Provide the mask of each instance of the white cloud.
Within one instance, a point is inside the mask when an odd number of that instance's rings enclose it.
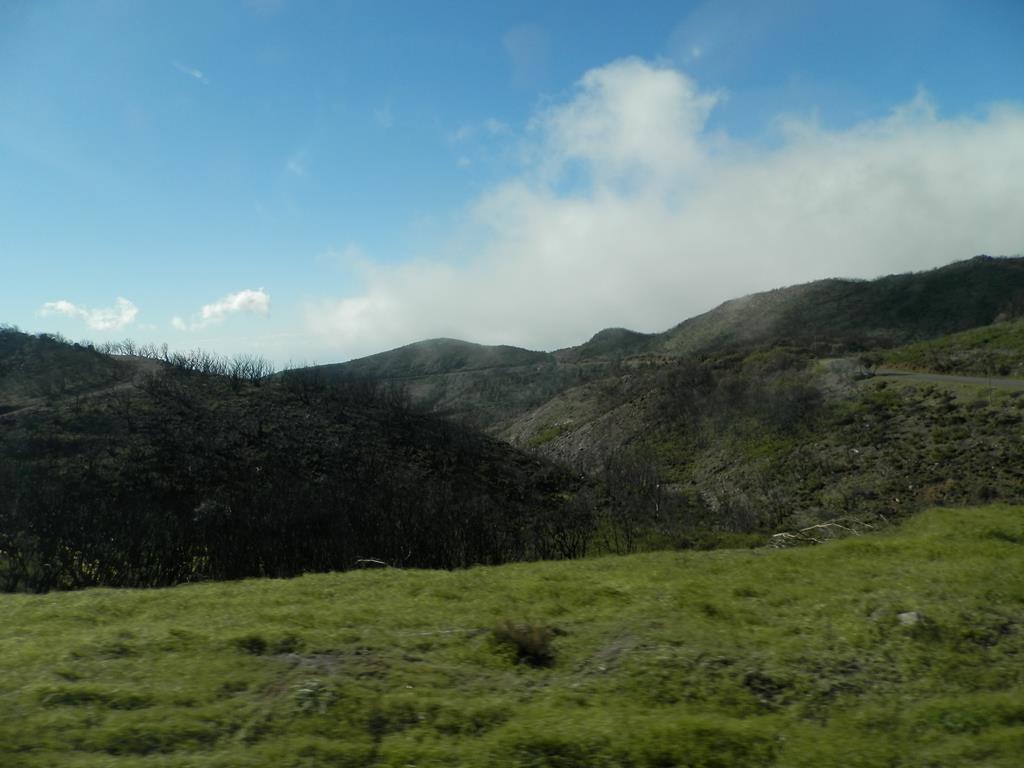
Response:
[[[699,92],[693,81],[675,70],[655,68],[637,59],[626,59],[604,68],[589,71],[580,82],[576,97],[568,103],[551,108],[533,120],[533,128],[541,131],[546,141],[544,156],[554,172],[561,173],[568,162],[579,161],[588,169],[598,190],[623,183],[677,183],[696,170],[706,160],[701,143],[701,131],[710,111],[722,96]]]
[[[61,315],[82,320],[92,329],[104,331],[109,330],[116,330],[132,324],[135,320],[139,311],[135,304],[127,299],[118,296],[113,307],[93,309],[64,300],[44,303],[39,312],[43,316]]]
[[[509,343],[548,349],[579,343],[601,328],[620,325],[647,331],[663,330],[726,299],[750,292],[831,276],[871,276],[936,266],[980,253],[1007,254],[1024,250],[1024,221],[1019,210],[1024,191],[1024,110],[1011,104],[993,107],[982,117],[943,119],[923,94],[884,117],[835,131],[794,119],[779,119],[780,145],[769,150],[706,132],[705,121],[722,96],[701,91],[691,79],[673,69],[629,58],[586,73],[570,100],[538,113],[532,122],[533,152],[525,172],[490,189],[468,209],[466,226],[452,236],[461,249],[413,262],[360,267],[362,294],[318,301],[306,308],[309,326],[342,354],[355,357],[431,336],[457,336],[487,343]]]
[[[179,316],[173,317],[170,322],[173,328],[180,331],[189,331],[201,329],[213,324],[220,323],[228,315],[240,313],[250,313],[262,315],[268,315],[270,308],[270,296],[262,288],[257,290],[248,289],[229,294],[217,301],[203,306],[200,310],[197,318],[188,323]]]
[[[209,80],[202,71],[196,68],[186,66],[175,60],[171,62],[172,66],[180,72],[194,78],[205,85],[209,85]]]

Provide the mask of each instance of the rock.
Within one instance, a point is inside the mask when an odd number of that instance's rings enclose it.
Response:
[[[907,612],[904,612],[897,614],[897,619],[902,626],[913,626],[921,622],[922,618],[921,614],[915,611],[911,611]]]

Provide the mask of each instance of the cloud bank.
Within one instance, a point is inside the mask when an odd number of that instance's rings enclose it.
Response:
[[[100,331],[117,330],[132,324],[135,320],[139,311],[135,304],[127,299],[118,296],[113,307],[93,309],[64,300],[44,303],[39,312],[43,316],[49,316],[60,315],[72,318],[83,320],[89,328]]]
[[[270,308],[270,295],[261,288],[257,290],[246,289],[227,295],[215,302],[203,306],[191,322],[187,322],[179,316],[172,317],[171,324],[174,328],[180,331],[187,331],[198,330],[223,321],[228,315],[240,313],[250,313],[262,315],[268,315]]]
[[[307,306],[308,327],[346,358],[368,354],[423,338],[447,336],[549,349],[580,343],[605,326],[624,326],[646,331],[663,330],[730,297],[829,276],[869,277],[936,266],[982,253],[1011,254],[1024,251],[1024,171],[1024,109],[997,104],[978,117],[941,118],[923,93],[883,117],[838,130],[781,116],[772,127],[772,146],[746,144],[706,130],[707,117],[724,96],[703,91],[681,71],[630,58],[585,73],[570,99],[538,112],[529,125],[530,159],[521,174],[491,188],[470,206],[464,231],[452,234],[462,249],[413,262],[358,267],[362,294],[323,299]]]

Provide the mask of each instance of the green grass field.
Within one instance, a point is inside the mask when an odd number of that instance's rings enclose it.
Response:
[[[973,509],[933,509],[887,532],[805,549],[663,553],[439,572],[389,570],[196,585],[151,591],[94,589],[72,594],[0,595],[0,766],[70,766],[268,766],[730,766],[1020,766],[1024,745],[1024,507],[993,506]]]

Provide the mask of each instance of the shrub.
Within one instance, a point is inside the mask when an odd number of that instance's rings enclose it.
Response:
[[[516,652],[516,659],[518,663],[525,663],[534,667],[548,667],[554,664],[554,650],[551,645],[552,639],[562,632],[554,628],[543,625],[525,624],[514,624],[510,622],[506,622],[493,630],[493,637],[498,644],[511,647]]]

